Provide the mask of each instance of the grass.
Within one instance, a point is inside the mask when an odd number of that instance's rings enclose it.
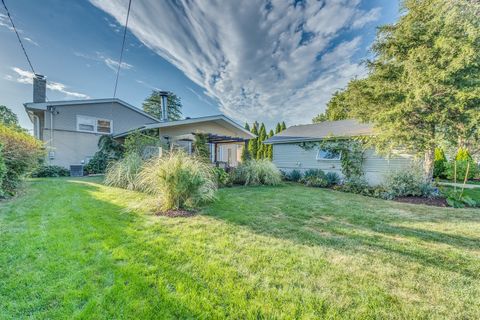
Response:
[[[328,190],[292,185],[273,187],[239,187],[220,189],[217,201],[192,218],[169,218],[130,212],[127,208],[144,196],[135,192],[104,186],[99,178],[69,179],[32,179],[25,194],[0,205],[0,319],[37,318],[93,318],[97,319],[166,318],[236,318],[285,318],[372,318],[383,319],[448,318],[469,319],[480,318],[480,210],[439,208],[391,202]]]

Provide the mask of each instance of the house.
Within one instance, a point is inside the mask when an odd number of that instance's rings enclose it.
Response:
[[[370,136],[374,135],[374,130],[373,125],[369,124],[361,123],[355,120],[341,120],[339,121],[329,121],[313,124],[292,126],[266,140],[265,143],[273,145],[273,162],[280,169],[286,172],[296,169],[302,171],[309,169],[320,169],[326,172],[335,172],[342,176],[340,154],[335,153],[322,150],[317,146],[310,148],[306,148],[302,147],[302,143],[309,142],[319,142],[328,138],[351,139],[366,136]],[[411,166],[414,157],[410,154],[396,154],[390,158],[386,158],[379,155],[372,149],[368,149],[364,151],[363,171],[368,182],[373,185],[380,184],[383,180],[386,174],[392,171],[396,171]]]
[[[187,152],[191,152],[195,135],[201,133],[206,135],[210,147],[212,162],[223,162],[230,166],[236,166],[240,160],[242,151],[247,141],[255,136],[227,117],[223,115],[187,119],[175,121],[169,121],[164,107],[164,119],[158,119],[131,105],[119,99],[98,99],[59,101],[46,101],[46,78],[40,75],[35,75],[34,79],[33,102],[24,104],[25,109],[33,124],[35,137],[43,141],[48,152],[46,162],[52,165],[58,165],[68,168],[72,165],[80,165],[88,163],[98,149],[98,140],[103,135],[111,135],[121,141],[129,134],[137,130],[157,130],[160,138],[169,145],[183,147]],[[166,102],[166,94],[162,101]]]

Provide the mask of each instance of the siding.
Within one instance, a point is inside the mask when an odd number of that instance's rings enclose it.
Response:
[[[335,172],[341,175],[341,164],[340,160],[316,160],[317,148],[305,150],[296,144],[275,144],[273,147],[273,163],[280,169],[287,172],[295,169],[303,171],[309,169],[320,169],[326,172]],[[363,168],[366,177],[370,184],[374,185],[382,182],[385,175],[389,172],[403,169],[411,165],[413,157],[410,155],[401,155],[388,159],[381,157],[372,150],[366,150]]]

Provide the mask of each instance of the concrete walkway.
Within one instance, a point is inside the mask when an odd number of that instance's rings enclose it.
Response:
[[[458,188],[459,188],[463,187],[463,183],[444,182],[439,182],[440,185],[453,186],[451,187],[456,186]],[[465,188],[468,189],[480,188],[480,185],[470,184],[465,184]]]

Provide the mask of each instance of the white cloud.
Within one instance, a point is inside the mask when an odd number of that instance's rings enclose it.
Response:
[[[10,81],[14,81],[18,83],[27,84],[33,84],[33,79],[34,75],[32,72],[15,67],[10,68],[17,74],[13,76],[11,75],[7,75],[3,78]],[[67,96],[82,99],[86,99],[90,98],[89,96],[84,94],[72,91],[69,91],[67,86],[59,82],[47,81],[47,89],[52,91],[56,91],[66,95]]]
[[[99,52],[95,52],[95,55],[91,55],[79,52],[74,52],[74,55],[82,58],[100,62],[104,63],[108,68],[115,72],[117,72],[119,62],[109,57],[107,57],[103,54]],[[126,70],[133,69],[133,65],[130,64],[122,61],[121,68],[122,69]]]
[[[361,45],[361,37],[341,40],[340,35],[346,30],[357,29],[378,18],[379,8],[366,11],[359,8],[359,0],[347,0],[301,1],[297,5],[285,0],[258,1],[250,0],[228,1],[215,0],[207,1],[164,1],[147,0],[135,2],[130,13],[129,28],[141,42],[174,65],[194,82],[205,89],[205,93],[219,102],[221,112],[243,121],[261,120],[271,122],[282,119],[291,124],[310,122],[312,117],[323,110],[332,93],[345,86],[350,78],[365,75],[365,68],[354,60],[354,55]],[[119,24],[124,24],[128,0],[89,0],[96,6],[113,16]]]
[[[28,37],[24,37],[23,39],[32,44],[36,46],[39,46],[39,44],[30,38]]]
[[[7,16],[5,15],[0,13],[0,27],[3,27],[9,29],[10,31],[14,31],[14,28],[12,27],[10,22]],[[22,31],[17,29],[17,30],[20,34],[21,32]]]

